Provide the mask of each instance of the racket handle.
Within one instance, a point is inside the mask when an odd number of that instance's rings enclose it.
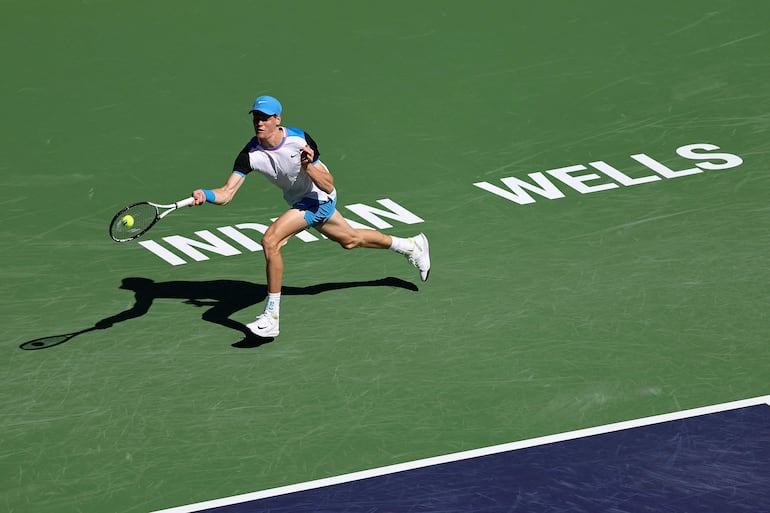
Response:
[[[188,197],[176,203],[176,207],[179,208],[185,207],[190,205],[196,200],[192,197]]]

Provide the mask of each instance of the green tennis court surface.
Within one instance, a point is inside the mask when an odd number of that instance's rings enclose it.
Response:
[[[770,125],[768,5],[758,2],[699,2],[484,4],[441,2],[323,5],[307,2],[257,7],[251,2],[11,2],[2,2],[0,42],[4,46],[0,167],[3,193],[1,318],[7,329],[1,364],[0,508],[11,512],[147,512],[484,447],[768,394],[768,292]],[[350,220],[404,237],[423,231],[430,237],[433,268],[426,284],[403,259],[389,252],[345,251],[311,231],[284,248],[286,267],[281,336],[266,345],[245,343],[241,327],[262,310],[266,283],[258,230],[284,210],[279,191],[251,176],[231,206],[186,209],[163,220],[140,244],[116,244],[106,234],[114,212],[134,201],[174,202],[199,187],[220,186],[252,130],[247,111],[258,94],[275,94],[284,104],[283,122],[310,131],[337,180],[340,209]],[[66,342],[41,350],[22,350],[31,340],[82,332]]]

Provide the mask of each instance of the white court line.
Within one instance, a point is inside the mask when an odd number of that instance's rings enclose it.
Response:
[[[568,432],[455,453],[362,471],[250,493],[152,512],[153,513],[192,513],[211,508],[219,507],[318,488],[446,463],[453,462],[515,450],[554,443],[677,420],[764,404],[770,405],[770,395],[654,416]]]

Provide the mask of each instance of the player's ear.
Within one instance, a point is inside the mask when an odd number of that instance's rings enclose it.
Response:
[[[274,116],[276,119],[276,123],[279,124],[281,123],[281,116],[278,114]]]

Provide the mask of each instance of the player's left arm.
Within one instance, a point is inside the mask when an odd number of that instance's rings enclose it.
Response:
[[[334,192],[334,180],[333,176],[325,165],[320,160],[320,152],[317,145],[310,135],[305,132],[305,138],[307,142],[306,146],[301,149],[301,165],[313,182],[323,191],[328,194]]]
[[[326,166],[319,160],[315,163],[308,163],[305,167],[306,172],[314,183],[323,191],[328,194],[332,193],[334,190],[334,179]]]

